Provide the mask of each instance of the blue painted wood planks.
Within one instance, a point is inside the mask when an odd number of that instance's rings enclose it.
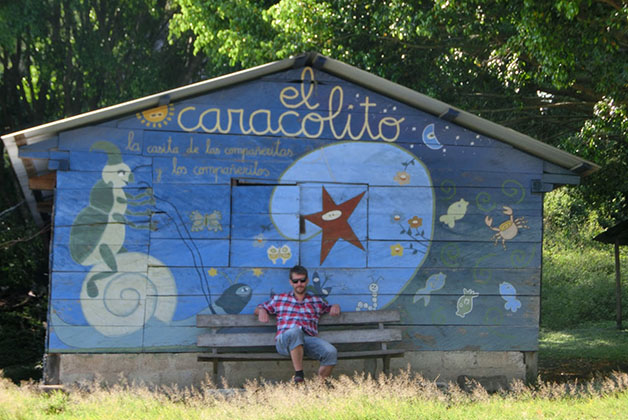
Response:
[[[537,349],[542,232],[542,195],[531,193],[530,184],[541,177],[546,163],[512,147],[317,70],[293,70],[141,112],[107,123],[65,132],[49,142],[55,153],[67,156],[69,169],[57,172],[48,352],[160,352],[195,351],[195,316],[200,313],[252,313],[256,305],[289,288],[288,269],[298,263],[311,269],[308,290],[349,311],[395,308],[402,312],[403,348],[421,350],[533,350]],[[50,149],[34,148],[23,151],[33,157],[52,157]],[[310,84],[313,79],[327,81],[323,84]]]

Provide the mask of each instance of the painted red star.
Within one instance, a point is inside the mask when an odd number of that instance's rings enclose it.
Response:
[[[358,239],[348,222],[349,218],[366,192],[364,192],[338,205],[333,200],[324,187],[322,187],[322,204],[323,210],[314,214],[304,215],[304,218],[322,228],[322,238],[320,260],[321,266],[329,253],[331,249],[339,239],[343,239],[364,251],[364,247]]]

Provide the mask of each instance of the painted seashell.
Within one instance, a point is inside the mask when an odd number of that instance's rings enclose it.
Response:
[[[166,323],[172,320],[176,307],[177,294],[174,278],[169,269],[156,259],[143,253],[131,252],[116,255],[116,259],[118,271],[103,275],[110,269],[103,263],[95,265],[85,278],[80,292],[81,306],[85,318],[92,327],[105,336],[112,337],[126,335],[141,329],[148,321],[154,318]]]

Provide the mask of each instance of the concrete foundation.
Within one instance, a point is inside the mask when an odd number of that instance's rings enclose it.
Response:
[[[96,381],[111,384],[123,381],[156,385],[200,386],[213,378],[212,363],[197,362],[197,353],[146,353],[142,354],[49,354],[46,359],[45,384],[77,384]],[[469,351],[446,352],[437,351],[406,352],[404,358],[391,359],[391,372],[410,367],[413,371],[438,382],[456,382],[463,385],[467,379],[477,380],[490,390],[506,386],[514,379],[524,380],[536,377],[536,352],[491,352]],[[219,364],[217,387],[241,387],[247,380],[264,378],[271,382],[291,380],[293,372],[290,360],[259,362],[224,362]],[[352,375],[356,372],[366,372],[377,374],[382,371],[382,361],[368,360],[340,360],[333,375]],[[318,362],[306,361],[304,368],[306,375],[313,375],[318,369]]]

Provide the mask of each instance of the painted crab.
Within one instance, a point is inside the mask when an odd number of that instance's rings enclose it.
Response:
[[[507,206],[503,206],[503,213],[509,217],[509,219],[503,222],[497,227],[492,227],[493,218],[487,215],[485,218],[486,225],[492,230],[497,232],[492,238],[495,242],[495,246],[501,239],[504,250],[506,249],[505,241],[512,239],[519,233],[519,229],[527,229],[529,228],[524,217],[514,218],[512,208]]]

